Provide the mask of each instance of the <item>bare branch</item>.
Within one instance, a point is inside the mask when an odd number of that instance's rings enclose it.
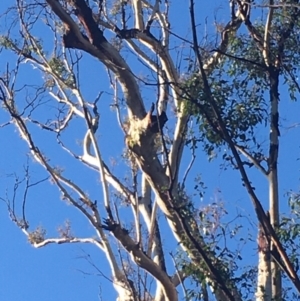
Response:
[[[263,175],[268,176],[268,171],[261,165],[259,161],[255,158],[244,148],[239,146],[235,144],[235,148],[243,154],[257,169],[261,171]]]
[[[108,43],[106,39],[102,37],[99,42],[97,39],[96,45],[91,44],[81,33],[78,26],[68,13],[63,8],[59,2],[55,0],[47,0],[47,2],[50,6],[55,14],[59,17],[66,27],[69,36],[65,35],[69,43],[77,42],[75,45],[67,44],[67,47],[77,48],[83,50],[102,61],[108,69],[115,73],[121,84],[127,103],[130,117],[135,116],[139,118],[143,118],[145,114],[145,110],[143,104],[137,84],[131,72],[129,67],[114,47]],[[91,24],[94,29],[96,25],[91,10],[89,13],[81,16],[83,24],[86,24],[88,30],[92,32],[91,28],[87,25]],[[82,0],[78,0],[77,3],[78,4],[77,8],[84,10],[87,8],[86,3]],[[99,28],[94,30],[101,36]]]
[[[160,282],[162,286],[164,291],[164,295],[166,296],[166,300],[170,301],[174,301],[178,300],[177,292],[172,283],[168,275],[156,264],[135,244],[128,234],[128,231],[118,225],[119,224],[112,223],[108,220],[106,220],[107,225],[102,227],[110,231],[111,231],[114,236],[120,241],[123,246],[132,256],[132,258],[136,263],[138,265],[147,271],[151,274]]]

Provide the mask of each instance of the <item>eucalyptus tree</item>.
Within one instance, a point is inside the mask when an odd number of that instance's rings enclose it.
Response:
[[[279,180],[278,170],[280,123],[279,107],[281,80],[286,86],[291,100],[296,100],[299,89],[298,81],[300,12],[297,1],[219,1],[228,6],[225,23],[216,23],[216,33],[206,36],[197,24],[199,16],[200,4],[193,1],[184,4],[187,14],[183,26],[190,28],[189,34],[177,28],[173,15],[178,4],[167,1],[134,0],[130,1],[38,0],[18,1],[5,12],[6,31],[1,34],[2,55],[14,55],[15,65],[8,65],[1,77],[0,97],[7,119],[1,126],[14,126],[26,144],[34,160],[43,167],[64,200],[78,210],[93,227],[94,233],[83,238],[74,233],[69,223],[60,229],[57,237],[48,237],[43,226],[32,228],[26,214],[26,201],[29,190],[40,186],[30,183],[30,171],[26,170],[25,192],[18,212],[15,186],[13,196],[1,197],[6,203],[12,220],[25,234],[33,247],[40,248],[50,244],[75,243],[89,243],[98,247],[109,264],[113,286],[119,301],[140,300],[164,300],[175,301],[183,298],[205,300],[273,300],[294,299],[300,291],[300,282],[297,275],[296,234],[291,229],[297,227],[298,211],[294,210],[292,217],[281,219],[279,209]],[[210,217],[220,218],[220,206],[198,209],[193,194],[200,184],[190,185],[189,174],[192,168],[202,175],[206,173],[197,162],[201,154],[206,154],[212,161],[224,148],[223,162],[240,174],[241,182],[250,198],[257,218],[258,254],[257,266],[249,269],[242,275],[243,262],[224,255],[228,247],[216,237],[228,239],[221,222],[212,236],[214,224]],[[249,170],[253,167],[268,180],[269,203],[263,202],[253,186]],[[87,174],[101,182],[101,193],[86,190],[84,179],[74,176],[74,169],[81,175]],[[122,169],[116,173],[105,152],[117,147],[122,160]],[[177,256],[171,257],[163,243],[169,230],[178,245]],[[34,84],[20,75],[31,66],[36,78]],[[96,64],[103,71],[95,76],[84,68]],[[103,144],[101,138],[110,131],[117,137]],[[185,173],[181,173],[183,158],[190,158],[190,163]],[[185,282],[190,279],[198,285],[191,289],[185,288]],[[108,110],[116,113],[103,123]],[[92,102],[89,87],[97,94]],[[44,146],[48,136],[51,148]],[[300,203],[294,197],[293,209]],[[111,103],[108,107],[103,104],[104,98]],[[184,297],[179,293],[179,287],[183,287]],[[150,280],[155,282],[155,289],[151,288]],[[122,259],[117,256],[119,245]],[[67,164],[60,160],[67,157]],[[258,137],[259,129],[264,133]],[[287,291],[292,286],[292,293]]]

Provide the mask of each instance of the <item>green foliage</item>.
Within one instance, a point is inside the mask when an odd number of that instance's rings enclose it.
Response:
[[[249,237],[245,240],[242,232],[244,229],[242,223],[237,220],[234,222],[226,222],[225,220],[228,214],[222,201],[203,206],[199,211],[192,207],[193,213],[198,215],[194,217],[198,223],[199,230],[205,243],[201,245],[206,255],[211,258],[213,266],[219,271],[219,275],[223,280],[234,279],[244,297],[244,300],[250,300],[255,290],[254,284],[257,278],[257,268],[250,266],[241,271],[239,264],[243,259],[239,251],[230,249],[230,240],[240,241],[241,244],[249,244]],[[187,257],[185,253],[180,251],[176,254],[177,264],[179,268],[187,275],[193,289],[186,289],[186,300],[202,300],[204,292],[211,289],[207,287],[207,270],[205,262],[200,261],[198,265],[193,265]],[[213,286],[211,282],[209,285]]]
[[[33,52],[34,53],[37,53],[44,54],[44,49],[43,44],[41,39],[36,39],[32,36],[30,37],[31,41],[26,41],[21,47],[19,41],[8,36],[3,35],[1,36],[0,37],[0,46],[4,48],[5,49],[9,49],[13,51],[19,55],[23,55],[25,57],[31,56]]]
[[[212,73],[208,76],[208,80],[210,88],[209,92],[216,103],[220,114],[228,132],[234,143],[251,152],[254,157],[261,156],[261,147],[262,141],[257,140],[257,132],[264,126],[268,126],[270,118],[269,106],[270,96],[270,86],[267,68],[261,46],[251,35],[242,33],[230,38],[231,42],[224,59]],[[300,22],[298,17],[293,23],[288,22],[298,11],[292,7],[287,7],[282,10],[276,10],[274,14],[274,21],[270,30],[270,45],[269,58],[274,65],[279,64],[279,70],[283,80],[284,87],[288,90],[291,100],[296,100],[300,90],[300,86],[297,81],[300,62],[300,54],[299,50],[300,38],[298,33],[300,28]],[[193,73],[182,85],[183,99],[187,102],[186,111],[196,119],[199,131],[196,141],[201,141],[206,152],[210,159],[214,158],[220,147],[227,144],[220,130],[219,121],[212,107],[210,98],[204,88],[201,78],[198,71]],[[255,25],[256,35],[263,37],[265,30],[264,20],[256,20]],[[284,44],[282,44],[282,31],[286,37]],[[223,158],[230,160],[228,155]]]
[[[251,78],[251,75],[244,75],[243,71],[238,69],[238,65],[236,65],[236,70],[231,69],[227,69],[225,65],[217,74],[213,74],[209,79],[211,94],[218,106],[218,109],[225,125],[234,142],[240,145],[247,145],[250,141],[255,143],[255,132],[256,126],[265,122],[268,117],[267,106],[264,97],[265,90],[259,85],[260,78]],[[188,110],[194,116],[199,128],[199,140],[204,142],[204,148],[209,156],[218,148],[225,143],[221,134],[219,122],[216,116],[209,99],[200,83],[198,91],[193,90],[194,96],[197,91],[197,96],[188,100],[189,102]],[[224,72],[228,73],[228,80],[222,79]],[[235,76],[229,75],[229,74],[235,72]]]
[[[6,36],[0,36],[0,46],[4,48],[5,49],[13,49],[14,47],[17,43],[16,39],[15,41],[14,41],[8,37]]]
[[[290,212],[286,215],[282,215],[279,225],[277,229],[277,233],[289,257],[289,258],[293,265],[296,272],[299,274],[300,265],[299,258],[300,241],[299,237],[300,229],[300,193],[289,193],[289,199],[288,204],[290,208]],[[300,296],[294,293],[292,287],[288,281],[284,288],[284,300],[291,300],[288,296],[293,296],[292,300],[300,300]]]
[[[64,61],[63,61],[57,57],[54,57],[50,59],[48,63],[54,73],[59,76],[62,81],[63,81],[65,85],[69,87],[73,87],[75,83],[75,78],[73,74],[65,67]],[[52,78],[49,78],[50,82],[46,80],[46,85],[48,82],[48,86],[51,81]]]
[[[294,193],[290,195],[289,202],[289,206],[291,210],[291,213],[281,218],[281,222],[278,228],[278,234],[285,247],[289,254],[291,259],[295,266],[297,273],[299,270],[299,264],[298,253],[300,246],[299,233],[300,235],[300,194],[294,194]]]

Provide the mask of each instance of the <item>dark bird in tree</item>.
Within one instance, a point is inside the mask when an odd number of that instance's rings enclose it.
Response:
[[[161,131],[158,129],[162,129],[168,119],[166,114],[165,111],[162,111],[160,115],[153,115],[154,110],[155,106],[153,102],[150,109],[150,110],[147,115],[146,118],[148,118],[148,127],[151,132],[155,134],[155,133],[159,133]]]

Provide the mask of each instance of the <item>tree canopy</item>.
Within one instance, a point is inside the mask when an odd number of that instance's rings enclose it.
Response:
[[[5,160],[23,160],[24,172],[4,169],[3,175],[8,178],[6,190],[0,197],[5,204],[10,218],[25,235],[33,247],[40,248],[53,244],[90,244],[96,247],[110,269],[102,272],[111,282],[107,300],[112,300],[111,287],[119,301],[155,300],[160,301],[193,300],[298,300],[300,291],[299,268],[299,191],[290,183],[289,177],[298,179],[297,152],[299,148],[297,115],[299,91],[300,5],[297,0],[277,1],[215,1],[216,15],[206,23],[202,3],[192,0],[179,3],[155,0],[110,1],[58,0],[18,0],[1,12],[0,44],[2,57],[0,83],[1,117],[0,132],[6,134],[3,153]],[[48,192],[54,190],[59,193],[50,203],[64,202],[59,218],[67,211],[67,204],[79,212],[83,221],[65,215],[64,220],[58,220],[55,211],[43,222],[43,204]],[[219,186],[217,179],[221,171],[227,179]],[[223,201],[223,190],[230,197],[230,201]],[[241,192],[244,204],[237,204]],[[58,221],[61,225],[52,231]]]

